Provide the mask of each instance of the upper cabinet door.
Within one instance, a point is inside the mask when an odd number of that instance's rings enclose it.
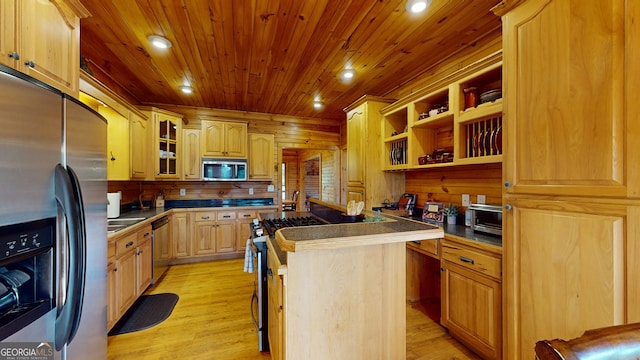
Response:
[[[243,158],[247,158],[247,128],[248,128],[246,123],[226,123],[226,156],[230,157]]]
[[[557,195],[640,196],[640,178],[633,154],[640,154],[640,122],[637,111],[633,106],[640,82],[638,61],[639,49],[637,22],[632,21],[631,14],[638,14],[638,3],[621,0],[574,2],[559,0],[529,0],[503,16],[505,119],[504,179],[507,193],[519,193]]]
[[[203,120],[201,123],[203,135],[202,146],[202,156],[224,156],[225,148],[225,138],[224,123],[216,121],[207,121]]]
[[[54,86],[65,92],[78,97],[80,54],[79,50],[80,28],[80,18],[63,1],[21,1],[18,16],[18,39],[20,59],[17,63],[18,70]]]
[[[248,127],[247,123],[237,122],[214,121],[210,120],[201,120],[201,126],[203,139],[201,140],[202,144],[202,157],[220,157],[243,158],[247,158],[247,131]]]
[[[272,134],[263,134],[253,133],[248,135],[249,137],[250,150],[249,165],[249,180],[263,180],[272,181],[274,172],[274,150],[275,136]]]
[[[366,103],[352,110],[347,113],[347,186],[364,186],[365,182],[365,173],[366,169],[365,158],[365,146],[367,137],[365,132],[366,128],[365,119],[366,121]],[[378,149],[371,149],[372,152]]]
[[[16,61],[13,54],[18,51],[16,43],[16,14],[15,10],[16,4],[15,0],[4,0],[0,2],[0,64],[1,64],[11,67],[15,67]]]

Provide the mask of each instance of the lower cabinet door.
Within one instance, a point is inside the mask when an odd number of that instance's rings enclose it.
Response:
[[[151,283],[153,274],[153,264],[152,241],[148,239],[138,246],[136,253],[137,277],[137,295],[141,295]]]
[[[135,300],[137,296],[136,271],[136,253],[134,248],[120,257],[116,262],[117,271],[116,272],[116,289],[118,289],[118,313],[123,314]]]
[[[117,271],[116,262],[114,261],[108,264],[107,273],[107,294],[108,298],[107,309],[107,330],[110,330],[117,321],[119,317],[119,311],[118,296],[116,284],[116,275]]]
[[[236,230],[236,221],[230,221],[228,222],[218,222],[215,229],[216,237],[216,253],[224,253],[235,252],[236,250],[237,235]]]
[[[501,351],[501,309],[501,286],[500,282],[480,275],[447,261],[442,261],[442,305],[441,324],[448,329],[451,334],[476,352],[489,359],[499,359]]]

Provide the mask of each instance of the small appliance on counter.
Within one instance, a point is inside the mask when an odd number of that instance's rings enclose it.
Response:
[[[468,207],[471,213],[471,229],[475,232],[481,232],[502,236],[502,210],[501,206],[481,204],[472,204]]]
[[[117,192],[113,193],[108,193],[107,196],[108,203],[107,206],[107,217],[110,218],[117,218],[121,215],[120,214],[121,192]]]
[[[406,193],[402,195],[397,203],[389,204],[385,203],[382,207],[373,207],[372,210],[375,211],[380,211],[385,213],[389,213],[398,216],[406,216],[410,217],[413,216],[415,210],[415,206],[417,199],[417,194],[412,194]]]

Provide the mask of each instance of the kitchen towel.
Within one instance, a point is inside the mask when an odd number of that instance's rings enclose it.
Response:
[[[251,273],[253,273],[254,269],[253,268],[253,261],[251,245],[251,238],[248,238],[246,244],[245,254],[244,267],[244,272]]]

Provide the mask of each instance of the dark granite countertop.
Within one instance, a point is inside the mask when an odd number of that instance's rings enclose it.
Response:
[[[168,212],[173,209],[204,208],[218,208],[241,207],[256,207],[273,206],[273,198],[256,198],[254,199],[215,199],[193,200],[166,200],[164,208],[146,208],[140,209],[139,207],[131,208],[131,204],[123,206],[119,218],[110,219],[116,221],[120,219],[140,219],[137,221],[128,222],[126,227],[120,228],[115,231],[109,231],[108,236],[119,233],[147,220],[154,221],[160,218],[164,215],[168,215]]]

